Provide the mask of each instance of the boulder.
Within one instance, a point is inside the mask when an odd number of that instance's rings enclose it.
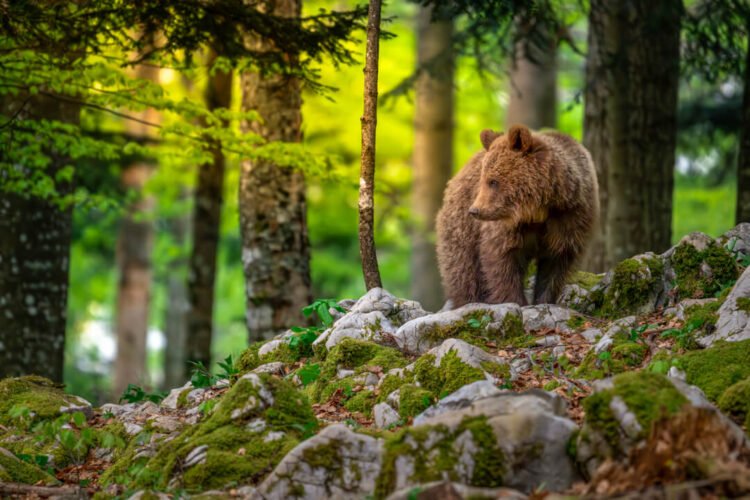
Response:
[[[365,312],[359,312],[354,309],[335,322],[333,326],[322,334],[313,342],[313,346],[325,346],[325,348],[330,350],[344,339],[349,338],[357,340],[363,340],[381,343],[385,341],[385,335],[394,335],[396,328],[381,311],[376,310]]]
[[[582,318],[579,313],[558,305],[550,304],[540,304],[522,307],[523,322],[524,330],[529,331],[536,331],[544,329],[555,329],[567,333],[573,330],[570,325],[577,318]]]
[[[733,342],[750,339],[750,267],[748,267],[739,278],[724,302],[718,310],[718,317],[715,330],[712,334],[698,338],[698,343],[705,348],[713,345],[718,339]]]

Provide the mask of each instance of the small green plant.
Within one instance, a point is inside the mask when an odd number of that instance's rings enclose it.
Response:
[[[150,401],[157,404],[161,402],[166,397],[166,393],[158,392],[150,393],[146,391],[141,387],[134,384],[129,384],[119,399],[120,402],[124,401],[128,403],[136,403],[146,401]]]
[[[218,381],[218,377],[212,375],[208,369],[199,361],[191,361],[190,364],[192,366],[191,383],[194,388],[210,388]]]
[[[483,328],[489,324],[491,320],[491,316],[485,314],[480,318],[470,318],[467,322],[468,326],[474,329],[478,329]]]
[[[235,362],[232,355],[230,353],[224,360],[217,363],[222,371],[217,374],[220,379],[232,379],[234,376],[239,374],[239,370],[235,366]]]
[[[306,386],[318,379],[321,373],[321,369],[319,364],[314,363],[312,364],[308,364],[304,366],[297,371],[297,374],[303,386]]]
[[[334,321],[333,317],[330,312],[330,309],[333,309],[344,314],[345,310],[337,303],[336,299],[317,299],[311,304],[303,308],[302,311],[305,317],[310,317],[313,312],[316,313],[321,322],[325,328],[331,327]]]

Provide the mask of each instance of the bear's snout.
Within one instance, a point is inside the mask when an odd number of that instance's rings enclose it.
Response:
[[[480,210],[477,207],[471,206],[468,211],[470,215],[475,217],[479,215],[480,214]]]

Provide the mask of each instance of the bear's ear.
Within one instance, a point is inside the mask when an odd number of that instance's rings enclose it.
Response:
[[[531,149],[533,142],[531,131],[525,125],[513,125],[508,132],[508,143],[511,150],[519,152],[526,152]]]
[[[480,139],[483,146],[485,150],[489,150],[490,145],[493,143],[495,139],[502,135],[502,132],[496,132],[489,129],[484,129],[480,134]]]

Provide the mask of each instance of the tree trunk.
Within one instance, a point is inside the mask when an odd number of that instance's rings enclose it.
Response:
[[[186,256],[181,253],[179,257],[172,259],[168,265],[167,288],[167,307],[164,330],[165,337],[164,372],[163,388],[169,389],[183,385],[186,381],[185,366],[187,340],[187,323],[189,308],[188,290],[186,284],[185,273],[188,262]],[[176,244],[182,248],[189,233],[190,221],[187,214],[181,214],[172,218],[169,222],[169,231]],[[184,189],[182,197],[187,197],[188,193]]]
[[[370,0],[368,14],[367,37],[364,76],[364,109],[361,121],[362,125],[360,186],[359,193],[359,241],[363,272],[366,290],[382,286],[378,265],[374,237],[374,190],[377,112],[379,43],[380,29],[381,5],[380,0]]]
[[[510,128],[513,124],[523,124],[533,129],[547,128],[555,128],[557,123],[557,41],[549,31],[543,28],[522,25],[520,20],[516,28],[527,37],[517,44],[514,59],[511,64],[510,77],[510,99],[506,115],[506,127]],[[538,33],[539,43],[533,43],[528,39],[528,33],[532,29],[544,31]]]
[[[64,355],[72,216],[71,206],[63,209],[48,200],[0,191],[0,295],[0,377],[35,374],[47,377],[57,382],[62,382]],[[79,105],[38,95],[28,99],[17,119],[45,119],[77,124],[79,119]],[[64,195],[72,192],[72,183],[55,178],[60,169],[69,164],[69,160],[54,151],[47,151],[51,160],[46,173],[53,179],[58,193]],[[17,96],[2,100],[2,115],[12,116],[29,96]],[[0,163],[3,155],[0,147]]]
[[[610,92],[609,84],[610,78],[609,74],[613,68],[613,60],[605,49],[604,39],[613,21],[613,7],[604,0],[590,0],[590,6],[585,76],[584,105],[583,143],[590,152],[596,169],[599,188],[600,214],[598,224],[598,229],[590,243],[585,261],[581,266],[591,272],[604,272],[614,264],[607,258],[606,241],[608,194],[608,161],[610,136],[607,127],[607,103]]]
[[[241,166],[239,203],[243,269],[245,274],[247,304],[246,319],[251,341],[267,338],[305,321],[300,309],[311,302],[309,241],[307,231],[304,175],[299,171],[279,166],[268,160],[245,160]],[[256,73],[242,74],[242,110],[257,110],[262,120],[243,124],[244,129],[253,131],[269,141],[301,142],[301,93],[298,79],[288,76],[262,76]],[[275,16],[299,17],[301,9],[301,0],[278,0],[273,3]],[[273,49],[267,40],[251,37],[247,42],[252,50],[265,51]]]
[[[609,138],[604,164],[607,179],[606,234],[607,259],[611,262],[618,262],[633,255],[651,250],[658,253],[667,249],[671,243],[672,204],[676,133],[676,116],[679,68],[679,41],[682,6],[680,0],[666,0],[656,3],[645,0],[636,0],[628,2],[592,2],[592,8],[606,8],[606,29],[597,44],[604,49],[605,78],[602,84],[610,87],[605,106],[604,129]]]
[[[188,317],[187,350],[186,361],[200,362],[207,367],[211,367],[211,348],[213,333],[213,315],[217,252],[219,242],[223,199],[225,158],[218,144],[213,151],[213,162],[199,167],[193,217],[192,249],[188,279],[189,298],[190,302]],[[209,80],[206,90],[205,98],[208,109],[229,108],[231,103],[232,73],[217,72]],[[189,362],[184,370],[186,376],[190,370]],[[211,56],[211,64],[216,55]]]
[[[119,275],[115,316],[115,328],[117,339],[117,351],[113,384],[113,394],[118,397],[126,388],[128,384],[144,384],[147,374],[146,367],[148,326],[152,271],[151,266],[151,252],[153,240],[153,226],[147,217],[153,209],[153,200],[147,196],[143,196],[141,192],[154,167],[150,159],[132,162],[124,168],[121,175],[121,183],[125,189],[136,193],[137,199],[127,207],[127,211],[120,225],[116,250],[116,258]],[[126,124],[129,133],[135,137],[145,137],[149,134],[148,126],[129,120]],[[154,81],[158,81],[158,69],[151,66],[138,66],[137,77]],[[153,109],[138,114],[140,118],[152,123],[158,122],[159,116]]]
[[[742,111],[742,127],[740,138],[737,172],[737,191],[736,214],[736,223],[746,222],[750,222],[750,46],[748,46],[745,65],[744,88]]]
[[[428,65],[427,71],[423,71],[416,84],[414,159],[412,208],[415,225],[412,236],[413,244],[411,263],[411,296],[429,310],[438,310],[444,301],[435,248],[435,218],[441,206],[444,189],[452,174],[453,158],[453,119],[454,103],[453,92],[454,58],[452,46],[453,23],[449,20],[432,20],[433,8],[421,7],[418,16],[418,62],[420,66]]]

